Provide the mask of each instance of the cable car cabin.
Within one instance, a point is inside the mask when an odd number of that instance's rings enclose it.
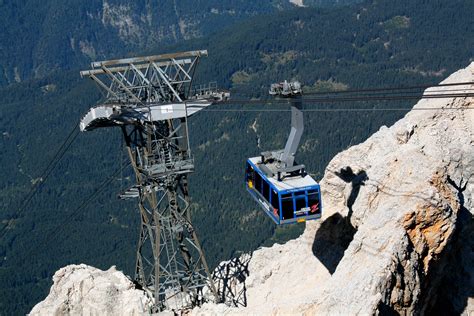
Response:
[[[257,202],[277,225],[317,219],[321,218],[321,196],[319,184],[312,178],[308,175],[283,178],[280,182],[276,176],[269,177],[259,168],[262,157],[254,157],[247,160],[245,181],[247,189]]]

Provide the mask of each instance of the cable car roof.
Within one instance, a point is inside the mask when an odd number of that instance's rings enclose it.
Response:
[[[318,186],[318,184],[311,176],[307,175],[304,177],[296,177],[286,178],[281,181],[278,181],[276,174],[272,177],[266,176],[264,177],[279,191],[283,191],[292,190],[296,191],[306,187]],[[261,161],[261,156],[249,158],[250,163],[259,170],[261,174],[266,175],[261,169],[260,171],[259,165]],[[271,169],[271,165],[267,164],[265,165]]]

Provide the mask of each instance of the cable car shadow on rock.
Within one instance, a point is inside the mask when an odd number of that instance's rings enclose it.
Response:
[[[336,213],[323,221],[318,229],[317,229],[313,243],[312,248],[313,255],[326,267],[331,275],[333,274],[344,255],[345,251],[351,242],[357,230],[346,217],[343,217],[340,213]]]
[[[347,212],[347,216],[343,217],[340,213],[336,213],[331,216],[322,222],[319,228],[316,232],[312,248],[313,253],[318,260],[326,267],[331,274],[333,274],[342,258],[345,251],[351,242],[357,230],[351,223],[351,218],[353,214],[353,206],[359,194],[361,186],[364,186],[366,181],[369,179],[365,170],[361,170],[355,174],[350,166],[345,167],[333,173],[345,182],[351,184],[351,191],[346,200]]]

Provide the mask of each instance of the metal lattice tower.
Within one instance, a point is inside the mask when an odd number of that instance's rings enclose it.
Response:
[[[81,131],[86,131],[101,127],[119,126],[122,130],[130,159],[136,178],[136,185],[121,193],[120,199],[137,198],[141,220],[140,232],[137,249],[135,280],[154,300],[154,311],[166,309],[181,310],[194,307],[209,299],[217,301],[217,293],[209,272],[205,257],[190,218],[190,208],[187,176],[194,171],[194,161],[190,150],[188,132],[188,118],[198,111],[227,96],[225,93],[200,89],[198,94],[191,95],[193,75],[200,58],[207,55],[207,51],[190,51],[190,52],[98,62],[93,62],[91,70],[81,71],[81,76],[93,79],[106,93],[105,102],[90,109],[80,122]]]

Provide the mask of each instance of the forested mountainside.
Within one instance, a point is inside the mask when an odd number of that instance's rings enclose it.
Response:
[[[202,60],[197,73],[198,84],[215,80],[240,95],[263,95],[271,82],[292,78],[301,80],[309,91],[377,86],[405,85],[438,82],[451,72],[466,65],[473,58],[474,32],[472,22],[474,3],[470,0],[413,2],[380,0],[341,9],[321,9],[301,8],[256,18],[223,30],[214,35],[165,47],[161,46],[134,54],[180,51],[191,49],[209,49],[209,57]],[[80,135],[25,211],[15,221],[15,226],[0,241],[0,277],[3,285],[0,291],[0,309],[7,313],[26,313],[34,303],[45,297],[52,275],[58,268],[71,263],[85,263],[104,269],[114,265],[132,275],[139,219],[135,203],[118,201],[115,196],[129,182],[127,170],[89,203],[82,207],[89,197],[119,166],[124,155],[119,132],[103,130]],[[196,172],[190,178],[194,222],[211,266],[237,253],[298,235],[305,226],[299,225],[276,229],[247,195],[243,183],[243,170],[245,159],[265,150],[282,147],[289,131],[289,117],[287,112],[202,112],[192,119],[190,128],[193,151],[196,159]],[[89,107],[100,99],[100,94],[93,84],[79,77],[79,68],[63,73],[51,73],[39,79],[32,79],[0,89],[0,173],[0,218],[3,223],[15,216],[24,198],[71,129]],[[327,163],[335,154],[350,145],[359,143],[384,124],[390,124],[404,115],[404,111],[368,111],[360,112],[310,112],[306,114],[305,134],[297,158],[319,179]],[[318,107],[408,107],[414,102],[322,105]],[[117,52],[109,55],[95,57],[116,58]],[[257,147],[256,137],[260,138],[261,149]]]
[[[47,0],[40,3],[28,0],[19,2],[14,0],[1,0],[0,5],[0,24],[2,28],[0,35],[0,86],[14,82],[19,82],[32,77],[39,78],[57,69],[74,69],[93,60],[119,56],[158,45],[164,45],[178,42],[188,39],[205,36],[243,19],[260,14],[291,9],[295,6],[287,0],[206,0],[154,1],[102,0],[68,1]],[[307,5],[320,6],[331,6],[355,2],[358,0],[330,1],[326,0],[308,1]]]

